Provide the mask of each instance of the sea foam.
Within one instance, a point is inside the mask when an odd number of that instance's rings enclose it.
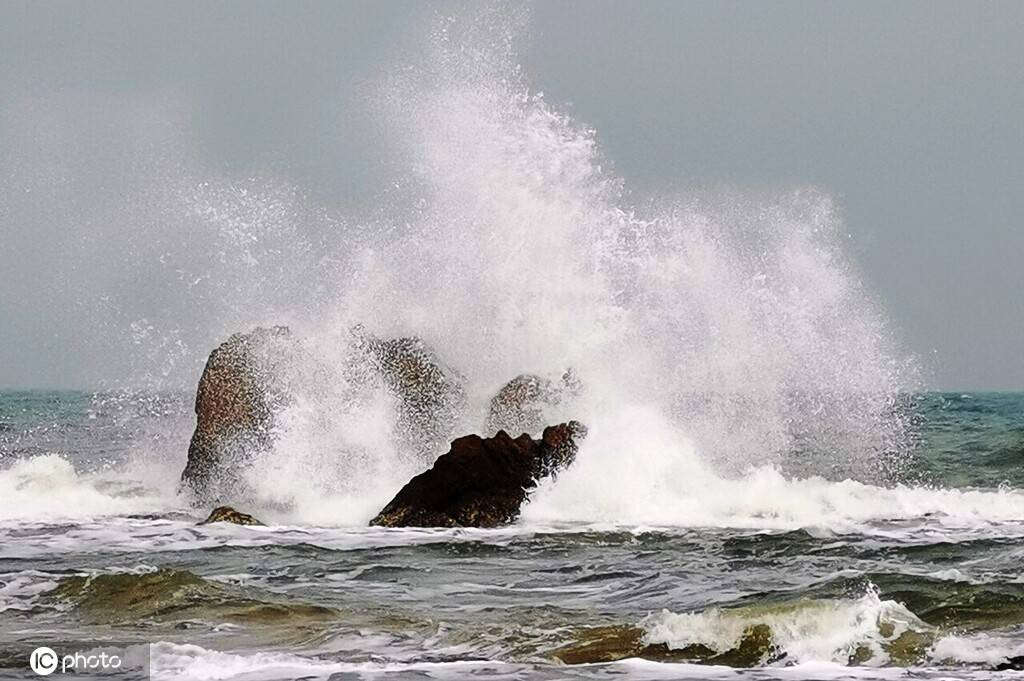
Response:
[[[108,515],[119,515],[162,510],[167,506],[153,491],[141,492],[137,489],[129,490],[120,486],[118,479],[96,474],[80,475],[66,458],[53,454],[48,454],[15,461],[0,472],[0,520],[73,520]]]
[[[526,519],[632,522],[788,524],[865,516],[872,492],[842,480],[884,485],[901,480],[913,445],[912,409],[906,397],[920,386],[916,361],[901,345],[851,257],[838,205],[820,188],[800,187],[768,192],[731,188],[650,190],[617,173],[598,132],[568,114],[566,105],[534,88],[519,56],[529,31],[519,10],[486,5],[440,19],[383,73],[364,110],[381,134],[367,137],[383,161],[366,205],[348,212],[277,178],[228,178],[206,167],[182,138],[162,141],[178,150],[170,167],[144,166],[159,181],[130,197],[111,197],[110,214],[128,214],[133,259],[77,267],[88,272],[116,271],[137,290],[161,291],[159,302],[125,300],[124,291],[88,290],[105,305],[90,316],[132,375],[125,381],[151,389],[194,383],[204,358],[228,333],[285,322],[305,344],[310,365],[298,371],[291,406],[280,418],[276,448],[257,459],[250,480],[266,508],[289,508],[301,522],[357,524],[370,518],[409,477],[430,465],[403,452],[394,432],[394,401],[382,396],[353,401],[345,380],[351,326],[358,324],[383,337],[419,336],[466,379],[469,405],[452,432],[481,432],[489,400],[505,382],[522,373],[557,375],[572,366],[584,387],[578,400],[563,403],[550,419],[577,418],[593,432],[573,469],[538,495]],[[952,504],[952,497],[880,492],[882,511],[902,517]],[[141,507],[137,502],[103,500],[89,480],[71,486],[83,501],[66,505],[70,514],[87,514]],[[160,496],[171,501],[184,446],[158,463],[166,478]],[[48,514],[61,504],[24,500],[3,512]],[[155,453],[143,447],[135,453],[138,470],[151,469]],[[995,497],[997,518],[1018,504],[1014,496]],[[845,484],[831,492],[821,479]]]
[[[800,518],[787,497],[770,502],[761,494],[817,490],[816,483],[789,489],[771,475],[887,484],[900,478],[912,445],[912,414],[906,395],[918,386],[915,360],[899,346],[885,316],[850,258],[838,209],[826,193],[810,186],[772,193],[682,189],[647,195],[611,170],[597,134],[532,87],[517,55],[524,33],[519,16],[489,9],[442,20],[418,48],[416,59],[390,70],[367,105],[387,133],[379,141],[389,161],[373,218],[348,221],[336,290],[298,304],[296,327],[315,347],[322,371],[340,377],[298,392],[272,460],[283,474],[261,477],[268,497],[306,507],[311,518],[323,519],[310,498],[340,498],[363,514],[429,461],[408,461],[394,445],[386,404],[354,405],[341,387],[347,329],[358,323],[384,336],[420,336],[465,377],[471,404],[455,429],[459,434],[483,430],[488,400],[506,381],[523,372],[552,375],[572,366],[583,384],[582,395],[549,417],[581,419],[593,432],[575,467],[542,496],[550,499],[530,518],[652,520],[650,505],[660,501],[659,521],[679,523],[714,522],[733,516]],[[704,481],[738,508],[699,516]],[[803,516],[814,517],[829,494],[818,492]],[[591,504],[558,504],[558,495],[590,498]],[[761,485],[750,496],[728,479]],[[320,491],[304,471],[312,471],[331,488]]]

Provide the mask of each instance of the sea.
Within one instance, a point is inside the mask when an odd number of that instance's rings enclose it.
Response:
[[[431,12],[420,32],[395,45],[323,141],[324,163],[350,163],[334,156],[336,139],[358,140],[373,168],[350,203],[282,167],[224,167],[211,160],[183,93],[180,125],[118,96],[86,116],[115,132],[82,146],[44,127],[11,149],[26,169],[5,179],[5,229],[23,229],[20,216],[44,215],[46,237],[11,240],[44,254],[49,286],[31,272],[10,278],[16,332],[31,327],[48,340],[38,356],[15,335],[16,357],[66,356],[35,384],[33,366],[17,366],[22,385],[85,386],[84,392],[0,392],[0,678],[305,679],[987,679],[1021,677],[1022,671],[994,671],[1024,653],[1024,393],[929,393],[950,357],[909,346],[902,323],[859,266],[872,226],[845,221],[841,186],[704,186],[617,169],[614,151],[564,96],[535,81],[522,47],[540,30],[518,4],[472,3],[453,13]],[[581,389],[543,413],[545,423],[579,420],[589,429],[572,466],[534,488],[517,521],[501,529],[383,529],[367,524],[410,478],[428,468],[448,445],[409,452],[396,428],[396,395],[352,385],[351,331],[358,327],[383,339],[417,338],[460,384],[467,400],[442,428],[448,438],[484,431],[490,399],[522,373],[556,380],[571,368]],[[179,486],[192,433],[196,384],[209,353],[236,332],[287,325],[296,344],[280,368],[282,402],[269,443],[237,475],[251,495],[241,508],[265,525],[199,524],[212,509],[192,505]],[[56,129],[78,130],[70,112],[33,106],[25,117]],[[660,140],[671,128],[618,131]],[[621,101],[615,105],[644,111],[658,102]]]
[[[667,514],[608,514],[594,522],[562,510],[557,481],[536,490],[521,520],[503,529],[383,529],[345,520],[309,522],[299,512],[279,511],[262,527],[197,524],[209,509],[192,508],[175,490],[192,424],[191,394],[122,395],[34,391],[0,393],[0,677],[33,678],[29,657],[43,645],[60,655],[116,655],[121,668],[66,671],[70,678],[240,679],[985,679],[1017,677],[1021,672],[992,670],[1011,656],[1024,655],[1024,393],[922,393],[912,399],[919,434],[904,482],[880,485],[818,477],[789,478],[770,466],[754,469],[737,479],[704,479],[698,487],[665,478],[687,491]],[[678,651],[699,644],[720,652],[735,648],[749,626],[768,625],[772,634],[771,654],[707,665],[636,654],[626,640]],[[139,458],[139,452],[181,451],[168,462]],[[644,451],[620,452],[643,467]]]

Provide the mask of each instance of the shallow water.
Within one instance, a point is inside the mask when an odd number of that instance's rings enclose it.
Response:
[[[390,530],[339,523],[314,523],[286,511],[263,510],[270,527],[195,526],[203,511],[190,509],[174,494],[174,471],[180,469],[190,424],[188,400],[174,395],[126,398],[65,393],[7,393],[0,397],[0,489],[0,666],[14,679],[26,675],[30,651],[45,644],[62,653],[96,648],[117,649],[129,659],[149,659],[155,678],[591,678],[993,678],[992,666],[1009,656],[1024,654],[1024,492],[1019,491],[1024,443],[1024,394],[925,395],[918,399],[920,438],[913,470],[901,485],[881,488],[850,481],[794,480],[770,470],[754,471],[697,499],[706,511],[659,523],[559,521],[558,482],[538,489],[521,522],[502,530]],[[742,669],[640,660],[565,665],[582,643],[606,642],[618,657],[630,654],[619,642],[629,635],[676,650],[698,643],[721,651],[735,646],[745,627],[763,623],[772,627],[776,654]],[[731,491],[746,497],[725,503],[712,497]]]

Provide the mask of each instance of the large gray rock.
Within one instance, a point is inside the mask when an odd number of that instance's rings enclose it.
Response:
[[[287,327],[272,327],[233,335],[210,354],[198,386],[195,405],[197,424],[189,446],[188,459],[180,480],[197,505],[211,505],[245,498],[245,487],[240,473],[253,457],[271,446],[275,419],[288,399],[282,369],[293,351],[293,341]]]
[[[491,399],[486,426],[488,434],[503,430],[513,434],[526,433],[533,435],[538,434],[546,423],[550,423],[552,409],[578,396],[581,388],[580,383],[572,369],[568,369],[557,381],[530,374],[521,374],[510,381]]]
[[[415,457],[429,461],[447,444],[465,410],[467,400],[462,376],[444,363],[426,343],[417,337],[382,339],[366,332],[360,325],[352,329],[357,359],[356,373],[362,370],[362,380],[367,380],[367,376],[380,381],[397,402],[396,433],[400,448]]]

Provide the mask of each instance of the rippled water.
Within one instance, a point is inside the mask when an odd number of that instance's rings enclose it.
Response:
[[[528,512],[520,523],[503,530],[397,530],[313,523],[271,512],[269,527],[196,526],[203,511],[187,509],[172,492],[190,422],[187,401],[174,395],[129,399],[68,393],[7,393],[0,398],[0,490],[0,666],[13,678],[29,675],[27,657],[40,644],[65,652],[98,648],[119,650],[129,659],[150,659],[155,678],[339,678],[400,675],[409,678],[624,678],[993,678],[992,667],[1009,656],[1024,654],[1024,494],[1018,491],[1024,447],[1024,395],[927,395],[919,397],[921,439],[911,480],[888,490],[852,482],[794,481],[764,471],[732,489],[751,498],[721,507],[718,525],[552,522],[546,513]],[[774,636],[773,654],[736,670],[671,661],[663,653],[699,644],[720,651],[736,646],[746,627],[767,623]],[[558,484],[538,491],[532,503],[543,509]],[[785,495],[815,498],[808,510],[796,508]]]

